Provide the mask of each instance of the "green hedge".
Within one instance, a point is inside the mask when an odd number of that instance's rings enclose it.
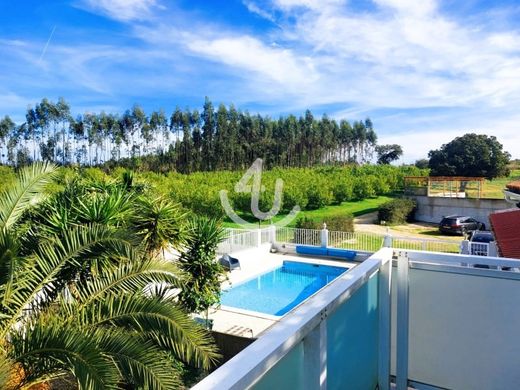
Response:
[[[415,212],[417,207],[415,200],[407,199],[404,198],[400,199],[395,199],[391,201],[385,203],[380,206],[378,212],[378,219],[380,223],[384,221],[385,223],[390,224],[402,224],[408,221],[413,221]]]
[[[309,218],[304,216],[296,221],[295,227],[302,229],[311,229],[320,230],[323,228],[323,224],[326,223],[328,231],[335,231],[354,232],[354,218],[352,214],[347,214],[347,215],[331,217],[323,219],[320,221]]]

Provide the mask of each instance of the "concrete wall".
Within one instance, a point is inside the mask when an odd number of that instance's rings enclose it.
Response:
[[[453,215],[460,215],[472,217],[486,224],[486,228],[490,227],[489,214],[495,211],[511,208],[511,204],[502,199],[481,199],[459,198],[427,197],[425,196],[416,196],[418,208],[415,217],[417,221],[439,223],[444,216]]]
[[[220,364],[223,364],[232,358],[256,340],[256,338],[250,338],[227,334],[215,331],[211,331],[212,335],[222,357],[220,360]]]

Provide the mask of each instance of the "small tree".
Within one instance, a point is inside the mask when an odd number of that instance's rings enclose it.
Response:
[[[396,144],[390,144],[386,145],[378,145],[375,149],[378,156],[377,164],[389,164],[394,161],[398,160],[402,156],[403,152],[401,145]]]
[[[416,160],[415,165],[414,163],[415,167],[416,167],[420,169],[427,169],[429,166],[429,160],[424,158],[422,159],[420,159]]]
[[[509,170],[507,166],[510,159],[510,153],[503,151],[503,146],[494,136],[490,136],[473,134],[465,134],[464,136],[456,138],[447,144],[445,144],[438,150],[433,150],[428,153],[430,158],[429,165],[432,176],[454,176],[485,177],[490,179],[509,175]]]
[[[179,296],[179,301],[186,310],[191,313],[197,313],[205,311],[207,321],[208,310],[210,306],[219,303],[221,290],[220,286],[225,273],[224,269],[216,260],[216,252],[218,244],[223,240],[223,229],[220,223],[216,220],[198,216],[192,219],[188,224],[188,234],[184,248],[179,259],[180,267],[187,275],[187,279]]]

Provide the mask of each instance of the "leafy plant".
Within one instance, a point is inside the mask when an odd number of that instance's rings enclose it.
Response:
[[[70,197],[86,189],[76,184],[55,198],[46,199],[44,189],[56,176],[56,169],[50,165],[37,164],[21,170],[18,181],[0,194],[0,381],[3,389],[23,389],[69,375],[84,389],[117,389],[123,384],[139,388],[168,389],[182,387],[177,361],[205,368],[211,367],[219,356],[207,332],[189,318],[168,291],[182,285],[182,274],[174,264],[148,255],[131,226],[131,219],[111,218],[122,203],[90,202],[86,196],[78,210]],[[105,216],[93,222],[83,219],[92,215]],[[65,200],[62,211],[57,205],[56,198]],[[112,196],[94,191],[92,197]],[[91,212],[87,207],[94,207],[104,212]],[[52,221],[45,225],[39,217]],[[27,229],[27,220],[32,222]]]
[[[186,310],[191,313],[207,312],[210,306],[217,304],[220,302],[221,285],[222,280],[225,276],[225,271],[221,265],[216,261],[216,252],[218,244],[223,240],[223,229],[220,223],[216,220],[203,217],[196,217],[188,222],[188,235],[179,259],[179,267],[188,275],[179,295],[179,301]]]
[[[404,223],[408,221],[412,221],[417,207],[416,201],[411,199],[401,198],[403,199],[395,199],[380,206],[378,212],[378,218],[379,222],[383,221],[389,224],[400,224]]]

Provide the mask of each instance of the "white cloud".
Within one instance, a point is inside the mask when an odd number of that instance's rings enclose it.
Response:
[[[213,39],[194,39],[187,43],[189,50],[214,61],[223,63],[267,78],[286,87],[300,88],[315,81],[317,77],[311,58],[297,57],[288,49],[267,46],[257,39],[250,36],[236,36]]]
[[[345,0],[273,0],[273,4],[276,6],[286,10],[290,10],[293,8],[298,8],[303,7],[316,10],[323,9],[332,6],[337,6],[345,4]]]
[[[275,22],[275,19],[273,15],[269,12],[259,6],[254,2],[249,0],[244,0],[243,3],[245,5],[249,12],[256,14],[259,16],[272,22]]]
[[[101,13],[111,18],[122,21],[142,20],[147,19],[152,16],[152,12],[153,8],[158,6],[157,0],[84,0],[80,5],[92,11]]]

